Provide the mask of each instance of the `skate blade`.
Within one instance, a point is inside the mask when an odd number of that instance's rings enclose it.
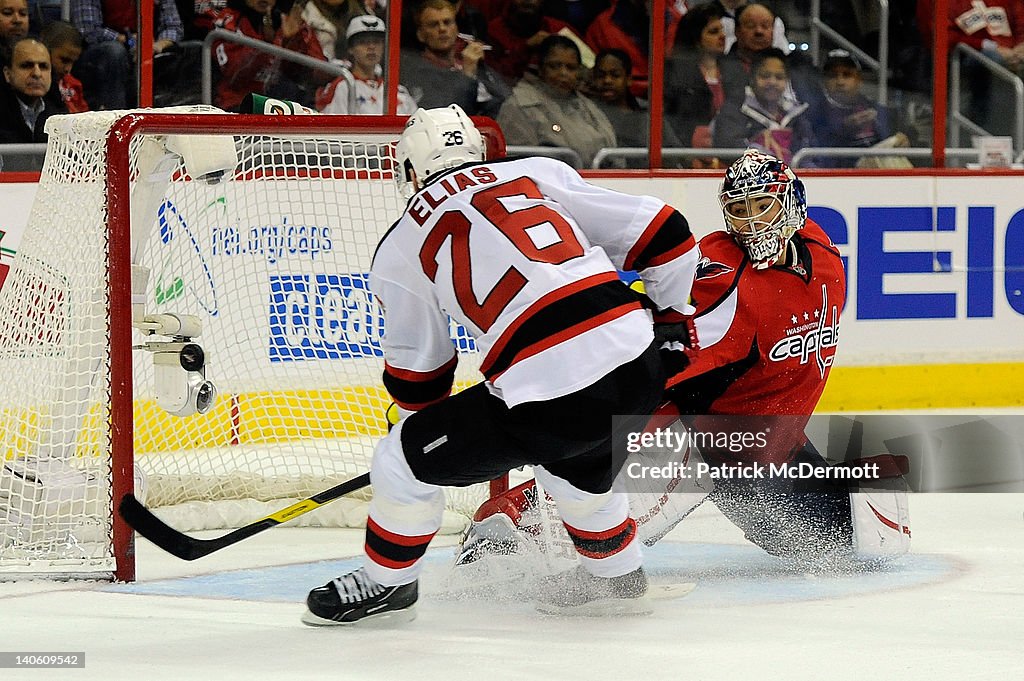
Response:
[[[415,603],[407,608],[374,614],[352,622],[341,622],[319,617],[307,609],[302,615],[301,620],[303,624],[313,627],[347,627],[372,628],[386,628],[394,625],[412,621],[416,618]]]
[[[599,599],[575,606],[562,606],[542,602],[536,605],[538,611],[545,614],[573,617],[639,616],[654,613],[654,602],[681,598],[692,592],[697,587],[696,583],[677,583],[675,584],[650,584],[644,596],[635,599],[623,598],[613,598]]]
[[[602,617],[643,616],[652,614],[654,610],[652,602],[648,595],[637,598],[608,598],[598,599],[574,606],[562,606],[555,604],[542,602],[537,604],[536,609],[543,614],[570,617]]]
[[[677,583],[675,584],[650,584],[646,596],[654,600],[669,600],[683,597],[692,592],[696,587],[697,583]]]

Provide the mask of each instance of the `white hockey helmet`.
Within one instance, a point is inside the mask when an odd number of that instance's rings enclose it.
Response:
[[[431,109],[418,109],[409,119],[396,147],[396,166],[395,178],[400,194],[406,198],[411,197],[417,189],[413,184],[410,170],[414,171],[420,187],[441,171],[472,161],[483,161],[484,146],[481,134],[469,117],[458,105],[453,104],[447,107]]]
[[[727,169],[719,194],[727,230],[746,251],[756,269],[764,269],[776,263],[784,256],[786,248],[793,234],[804,226],[807,216],[806,196],[802,183],[788,166],[777,158],[756,149],[749,149]]]

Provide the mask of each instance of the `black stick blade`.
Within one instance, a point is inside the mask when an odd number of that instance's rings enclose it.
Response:
[[[297,517],[370,484],[369,472],[349,480],[219,537],[208,539],[194,538],[170,527],[148,509],[132,494],[126,494],[119,504],[119,512],[126,523],[141,535],[165,551],[183,560],[190,561],[195,560]]]
[[[192,561],[209,552],[196,552],[192,543],[203,541],[194,539],[175,530],[166,524],[148,509],[132,494],[126,494],[122,499],[119,505],[119,512],[126,523],[141,535],[165,551],[183,560]]]

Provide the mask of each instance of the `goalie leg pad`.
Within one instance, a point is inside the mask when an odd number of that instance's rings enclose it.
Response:
[[[629,454],[620,476],[621,486],[628,493],[630,514],[636,521],[640,540],[647,546],[651,546],[663,537],[705,500],[714,489],[714,480],[709,476],[698,476],[694,473],[704,461],[698,449],[691,446],[680,452],[669,451],[659,452],[646,451]],[[678,421],[671,427],[685,428]],[[661,475],[662,470],[675,474],[669,476]],[[655,471],[660,472],[657,477],[648,474]]]
[[[531,479],[484,502],[474,514],[473,521],[463,539],[457,564],[461,565],[473,562],[487,555],[510,555],[523,551],[528,542],[540,533],[540,509],[537,502],[537,489],[535,481]]]
[[[855,558],[868,563],[883,562],[904,555],[909,551],[911,535],[907,494],[904,490],[883,490],[868,490],[851,493],[851,510],[853,525],[853,545]]]
[[[375,582],[387,586],[392,586],[409,583],[417,578],[422,569],[422,557],[430,541],[441,525],[444,508],[444,494],[440,487],[416,480],[400,447],[402,422],[377,444],[371,468],[371,482],[374,492],[369,506],[365,550],[367,557],[366,572]]]

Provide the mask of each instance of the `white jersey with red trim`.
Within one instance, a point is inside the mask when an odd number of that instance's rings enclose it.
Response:
[[[385,384],[401,407],[417,410],[448,395],[456,357],[449,333],[448,315],[474,335],[483,359],[481,369],[493,393],[511,405],[563,396],[589,386],[619,366],[638,357],[654,340],[650,315],[618,279],[616,270],[638,270],[649,296],[660,308],[686,308],[699,253],[684,217],[657,198],[624,194],[592,185],[569,166],[545,157],[466,164],[435,177],[408,202],[405,212],[380,242],[372,267],[370,285],[385,311]]]

